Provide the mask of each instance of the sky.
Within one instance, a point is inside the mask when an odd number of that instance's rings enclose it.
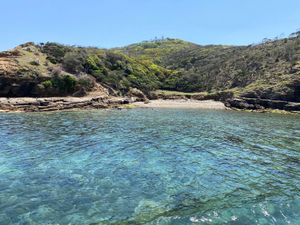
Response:
[[[178,38],[200,44],[218,44],[245,45],[259,42],[264,38],[273,38],[284,34],[286,36],[300,28],[300,0],[0,0],[1,21],[0,32],[0,51],[9,49],[26,42],[31,41],[38,43],[50,41],[73,45],[102,47],[106,48],[119,47],[146,40],[163,37]]]

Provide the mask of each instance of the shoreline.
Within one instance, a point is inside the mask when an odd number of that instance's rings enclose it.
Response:
[[[47,112],[79,110],[106,109],[122,109],[145,108],[156,109],[154,108],[169,109],[201,109],[224,110],[231,110],[245,112],[268,113],[300,115],[300,111],[289,111],[269,108],[265,109],[241,109],[233,107],[227,107],[226,104],[220,101],[210,100],[179,99],[159,99],[144,101],[135,98],[121,97],[114,97],[105,95],[103,96],[94,96],[76,97],[46,97],[40,98],[28,97],[16,97],[10,98],[0,97],[0,113],[5,113],[14,112],[18,113],[29,112]]]
[[[211,109],[222,110],[229,109],[229,108],[225,106],[225,104],[219,101],[209,100],[170,100],[159,99],[155,100],[150,100],[150,101],[146,103],[142,102],[136,102],[132,103],[133,106],[141,108],[169,108],[188,109]]]
[[[220,109],[218,110],[230,109],[224,105],[224,103],[212,100],[165,100],[161,99],[146,101],[147,102],[137,101],[133,98],[119,97],[97,96],[91,97],[54,97],[36,98],[28,97],[12,98],[8,98],[0,97],[0,112],[39,112],[62,111],[77,109],[104,109],[115,108],[119,109],[142,108],[164,108],[199,109]]]

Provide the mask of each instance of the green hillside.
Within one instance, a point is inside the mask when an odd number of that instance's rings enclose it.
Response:
[[[164,90],[186,92],[204,92],[211,95],[222,92],[231,93],[231,96],[283,100],[300,102],[300,38],[298,33],[291,37],[273,41],[269,40],[257,45],[241,46],[233,46],[211,45],[203,46],[171,38],[143,42],[120,48],[109,49],[89,48],[74,46],[68,46],[50,42],[43,44],[28,43],[17,47],[13,50],[0,53],[0,96],[54,96],[71,95],[80,90],[89,91],[98,83],[111,87],[120,95],[125,95],[132,88],[138,88],[148,95],[154,90]]]
[[[240,95],[251,95],[277,99],[287,99],[299,101],[300,71],[300,37],[294,37],[271,41],[256,45],[242,46],[201,46],[177,40],[170,39],[152,42],[147,42],[129,46],[122,49],[122,51],[132,57],[139,59],[146,59],[156,63],[165,68],[175,71],[171,76],[168,76],[164,83],[164,89],[188,92],[200,92],[205,91],[212,92],[228,90]]]

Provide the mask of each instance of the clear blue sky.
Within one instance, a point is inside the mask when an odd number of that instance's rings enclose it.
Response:
[[[300,0],[0,0],[1,16],[0,39],[0,50],[5,50],[28,41],[40,42],[53,41],[68,44],[103,47],[115,47],[163,36],[182,39],[201,44],[233,44],[238,45],[256,43],[260,41],[265,37],[271,38],[283,33],[287,35],[300,27]]]

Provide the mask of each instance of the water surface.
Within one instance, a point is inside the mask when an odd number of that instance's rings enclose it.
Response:
[[[135,109],[118,111],[96,111],[10,114],[0,113],[0,224],[27,225],[49,225],[140,224],[155,225],[224,224],[251,225],[256,224],[281,224],[300,225],[300,116],[233,112],[229,111],[159,109]]]

